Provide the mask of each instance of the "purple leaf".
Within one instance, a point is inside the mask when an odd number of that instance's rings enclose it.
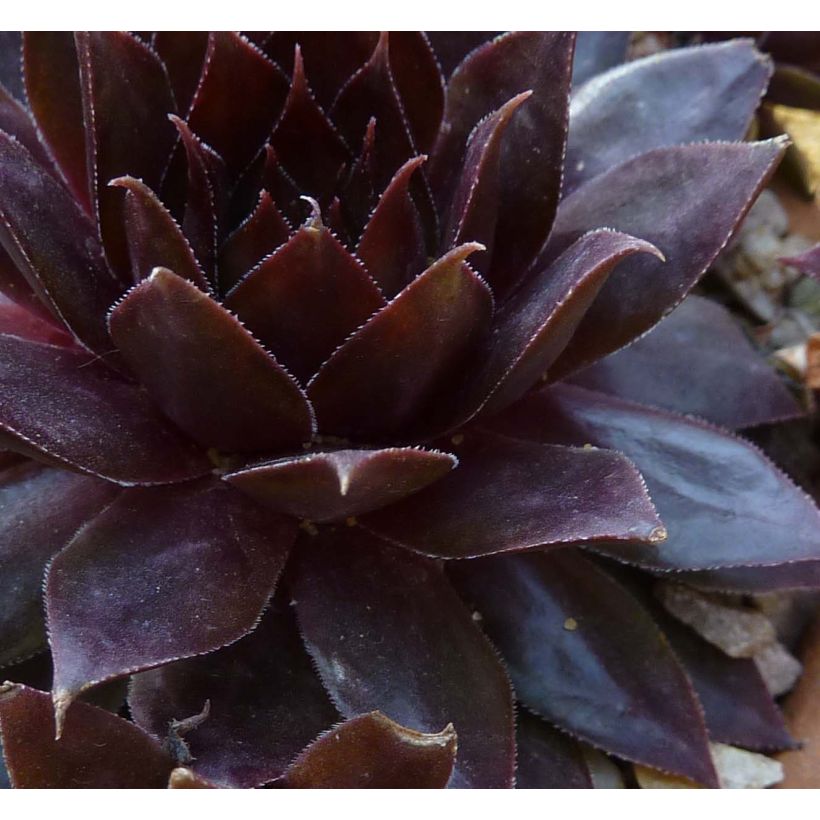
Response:
[[[301,52],[297,44],[295,53],[292,79],[284,109],[273,131],[270,141],[281,164],[303,193],[311,195],[325,205],[334,190],[341,168],[349,159],[349,152],[339,134],[314,99],[305,76]],[[305,152],[305,137],[310,134],[311,150]]]
[[[52,162],[37,133],[36,127],[30,115],[24,106],[7,91],[4,87],[0,84],[0,129],[20,142],[44,168],[50,170],[52,169]]]
[[[234,32],[210,32],[203,72],[191,105],[188,122],[193,131],[223,157],[230,173],[236,177],[254,157],[269,135],[287,96],[288,82],[284,74],[254,45]],[[242,77],[241,93],[235,82]]]
[[[338,348],[309,384],[308,393],[315,406],[320,429],[325,432],[357,439],[379,440],[390,437],[424,415],[426,410],[436,402],[438,392],[447,387],[467,356],[488,329],[493,307],[492,297],[487,286],[464,262],[465,257],[481,248],[480,244],[468,243],[451,251],[434,263]]]
[[[208,42],[208,33],[203,31],[159,31],[154,34],[153,46],[166,68],[179,112],[183,117],[187,114],[199,83],[203,68]]]
[[[745,594],[758,594],[783,590],[820,589],[820,561],[800,561],[772,566],[720,568],[716,569],[681,573],[678,577],[691,585],[711,590],[733,592]]]
[[[470,433],[458,449],[459,467],[430,488],[384,509],[361,518],[362,526],[396,545],[427,555],[444,558],[464,558],[603,540],[626,540],[652,544],[658,537],[660,522],[635,467],[623,455],[592,449],[545,446],[492,435]]]
[[[256,207],[252,213],[226,240],[220,248],[219,259],[219,279],[220,289],[225,293],[236,285],[249,271],[276,249],[287,241],[290,231],[289,225],[278,209],[267,191],[262,190]]]
[[[116,486],[68,472],[43,467],[30,462],[25,462],[0,471],[0,572],[3,606],[0,610],[0,666],[28,657],[43,647],[46,641],[42,612],[42,582],[47,562],[64,546],[82,524],[114,498]]]
[[[38,296],[84,345],[99,353],[110,352],[111,346],[105,325],[105,313],[112,302],[119,296],[120,288],[108,270],[92,224],[65,188],[37,163],[21,145],[0,132],[0,239],[8,254]]]
[[[207,291],[208,282],[185,236],[179,226],[151,189],[139,180],[129,176],[111,179],[111,187],[126,189],[122,208],[132,281],[138,283],[150,276],[154,268],[162,266],[173,269],[179,276],[192,282],[200,288]]]
[[[343,520],[393,503],[422,489],[440,479],[457,465],[457,460],[449,454],[413,448],[392,448],[383,450],[342,450],[312,453],[256,465],[226,475],[225,479],[259,503],[276,511],[312,521]]]
[[[417,789],[446,787],[453,771],[457,748],[457,736],[451,724],[438,733],[426,733],[409,730],[377,711],[348,719],[316,739],[293,762],[277,785],[289,788]]]
[[[23,39],[23,61],[26,95],[40,134],[48,147],[71,191],[88,214],[92,213],[91,195],[87,165],[86,148],[78,59],[72,32],[25,32]]]
[[[170,755],[154,740],[133,724],[103,709],[84,703],[78,703],[67,717],[62,738],[55,741],[54,719],[49,694],[19,684],[7,683],[0,686],[0,734],[12,784],[15,788],[54,789],[106,789],[165,788],[173,765]]]
[[[433,170],[434,187],[440,204],[445,201],[460,167],[458,162],[472,130],[480,120],[523,91],[532,90],[533,95],[526,105],[526,113],[512,121],[504,143],[501,164],[498,220],[490,282],[499,294],[509,288],[537,254],[546,239],[553,221],[558,201],[567,124],[573,34],[556,32],[515,32],[503,36],[476,49],[456,70],[448,83],[443,125],[434,153]]]
[[[22,339],[49,344],[63,346],[74,346],[74,341],[60,326],[45,318],[38,312],[34,312],[27,306],[17,303],[0,292],[0,334],[16,336]]]
[[[13,95],[19,100],[24,101],[25,97],[21,72],[21,54],[22,44],[20,31],[3,31],[0,35],[0,83]]]
[[[784,258],[782,261],[797,268],[802,273],[820,280],[820,244],[805,252],[797,256]]]
[[[108,260],[117,272],[128,270],[122,211],[122,196],[108,188],[109,180],[128,174],[141,180],[150,188],[157,190],[175,142],[175,130],[166,117],[175,111],[175,104],[165,68],[157,55],[137,38],[126,32],[78,32],[75,36],[79,64],[89,177],[93,205]]]
[[[238,640],[254,628],[274,589],[296,534],[296,522],[262,509],[222,482],[203,482],[175,487],[126,491],[101,514],[84,526],[50,565],[45,586],[49,637],[54,665],[53,698],[59,721],[78,694],[99,683],[186,657],[207,653]]]
[[[330,111],[331,118],[340,130],[348,145],[356,146],[360,144],[371,118],[375,117],[378,124],[378,131],[374,146],[373,167],[376,186],[380,189],[385,188],[399,166],[417,153],[415,145],[391,67],[389,37],[387,32],[382,32],[376,46],[368,60],[341,89]]]
[[[706,140],[740,140],[745,136],[772,73],[771,61],[755,49],[751,40],[739,40],[721,44],[669,50],[616,68],[591,80],[572,97],[563,191],[570,193],[585,181],[632,157],[655,148]]]
[[[37,296],[24,276],[17,267],[3,247],[0,245],[0,293],[9,300],[25,308],[30,312],[35,314],[40,318],[52,323],[56,321],[53,313]]]
[[[227,310],[186,280],[165,269],[157,268],[146,281],[132,289],[110,314],[111,335],[125,359],[163,411],[201,445],[228,451],[259,451],[291,449],[310,439],[313,429],[312,409],[295,381]]]
[[[512,786],[514,762],[512,695],[506,675],[493,650],[435,563],[393,548],[356,528],[334,531],[327,530],[304,544],[293,589],[297,616],[308,649],[337,708],[346,718],[377,709],[393,720],[415,731],[436,732],[451,722],[458,735],[458,756],[451,786],[460,787],[496,788]]]
[[[556,364],[554,377],[572,372],[620,348],[649,329],[677,305],[721,251],[779,162],[786,145],[779,139],[760,143],[709,143],[658,149],[645,153],[592,179],[563,201],[549,244],[537,262],[535,270],[565,250],[578,236],[603,225],[638,237],[655,245],[665,255],[666,263],[643,255],[627,261],[610,277],[579,326],[578,331]]]
[[[0,336],[0,429],[3,435],[3,445],[38,459],[124,484],[157,484],[181,481],[205,474],[212,466],[206,458],[166,422],[143,392],[118,378],[112,371],[82,351],[31,342],[9,336]]]
[[[231,290],[226,297],[226,306],[237,314],[247,327],[304,383],[347,337],[384,304],[384,298],[361,264],[344,247],[322,223],[317,208],[312,216],[286,243],[264,260]]]
[[[432,46],[445,78],[449,77],[470,52],[497,36],[501,32],[481,31],[430,31],[425,33]]]
[[[583,756],[580,745],[570,736],[561,732],[525,710],[519,710],[517,728],[517,756],[516,789],[548,789],[593,788],[592,778]]]
[[[481,623],[506,660],[518,698],[538,714],[576,736],[616,756],[690,778],[705,785],[717,786],[699,704],[683,671],[651,618],[632,596],[577,551],[563,550],[547,554],[533,554],[451,564],[452,573],[467,601],[480,613]]]
[[[711,300],[691,295],[645,336],[573,377],[573,383],[623,398],[687,414],[694,414],[720,425],[734,429],[776,422],[800,416],[804,413],[781,379],[750,342],[727,310]]]
[[[595,545],[607,554],[649,569],[670,570],[703,569],[739,566],[765,566],[820,559],[820,510],[753,445],[707,423],[569,385],[557,385],[528,397],[489,423],[492,429],[521,439],[567,444],[591,444],[621,451],[634,461],[643,476],[667,531],[668,538],[652,546],[623,543]]]
[[[419,214],[409,190],[411,178],[424,161],[425,157],[417,157],[407,161],[397,172],[381,196],[366,225],[356,248],[356,254],[386,296],[391,299],[425,269],[427,260],[424,233]]]
[[[577,33],[573,64],[572,81],[573,88],[577,88],[592,77],[617,65],[626,59],[630,36],[630,32],[618,31],[614,32],[604,31],[582,31]]]
[[[634,254],[662,255],[654,246],[631,236],[608,230],[599,230],[584,235],[551,264],[536,274],[530,275],[500,308],[494,319],[493,332],[485,353],[477,357],[479,369],[466,399],[466,412],[473,413],[480,408],[490,415],[515,401],[541,379],[566,347],[590,306],[616,266]]]
[[[166,737],[170,721],[183,719],[200,712],[205,702],[210,702],[209,715],[204,722],[185,736],[197,772],[217,785],[238,788],[255,787],[279,777],[302,748],[337,721],[338,715],[316,675],[296,629],[292,609],[276,602],[252,633],[228,647],[200,657],[181,660],[137,675],[133,678],[129,694],[129,706],[136,723],[157,737]]]

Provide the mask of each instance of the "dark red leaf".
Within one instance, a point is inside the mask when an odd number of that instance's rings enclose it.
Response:
[[[124,204],[122,208],[132,281],[140,282],[150,276],[154,268],[162,266],[172,269],[180,276],[192,282],[204,290],[208,290],[208,282],[185,236],[179,226],[151,189],[134,177],[127,176],[114,179],[109,184],[113,187],[125,189]]]
[[[457,736],[451,724],[438,733],[424,733],[411,730],[391,720],[377,710],[345,721],[315,740],[294,760],[278,785],[290,788],[368,788],[393,789],[445,788],[452,774],[457,750]]]
[[[430,488],[360,520],[363,526],[390,542],[426,555],[444,558],[463,558],[557,546],[587,541],[626,540],[652,544],[658,537],[660,522],[635,467],[622,455],[599,450],[537,445],[497,436],[469,433],[458,449],[459,467]]]
[[[447,200],[459,170],[459,160],[472,130],[481,119],[524,91],[533,90],[524,114],[510,123],[502,149],[498,221],[489,282],[499,294],[508,289],[536,255],[546,239],[553,221],[558,201],[567,124],[573,34],[556,32],[515,32],[496,39],[472,52],[454,73],[447,87],[444,120],[434,154],[432,175],[440,206]]]
[[[128,705],[137,724],[158,737],[166,737],[170,721],[183,719],[201,712],[204,702],[210,702],[209,714],[206,720],[185,736],[196,772],[218,786],[241,788],[255,787],[279,777],[303,747],[338,720],[338,715],[316,675],[296,629],[292,609],[277,601],[252,633],[228,647],[203,656],[179,661],[136,675],[132,680]]]
[[[284,74],[254,45],[234,32],[211,32],[201,79],[192,102],[188,120],[193,131],[223,157],[231,174],[236,177],[255,156],[269,135],[287,95],[288,82]],[[237,79],[241,77],[241,89],[237,88]]]
[[[105,325],[105,312],[120,293],[120,288],[108,270],[93,226],[66,189],[35,161],[21,145],[0,132],[0,239],[8,254],[40,298],[83,344],[98,353],[107,353],[112,349]]]
[[[71,473],[25,462],[0,471],[0,572],[3,606],[0,610],[0,667],[27,657],[45,647],[46,641],[42,612],[42,583],[46,564],[68,541],[82,524],[114,498],[117,489],[114,485]]]
[[[225,292],[231,289],[254,267],[275,250],[287,241],[290,230],[288,223],[281,214],[267,191],[263,190],[260,195],[258,203],[252,214],[229,236],[220,249],[219,258],[219,279],[220,289]]]
[[[390,504],[416,492],[440,479],[457,465],[457,460],[449,454],[413,448],[392,448],[383,450],[342,450],[312,453],[252,466],[227,475],[225,479],[260,503],[274,510],[312,521],[343,520]]]
[[[92,214],[90,183],[87,166],[86,147],[78,60],[72,32],[25,32],[23,39],[23,65],[27,98],[39,130],[70,189],[87,213]]]
[[[23,86],[23,80],[21,72],[21,60],[22,40],[20,31],[3,31],[0,35],[0,83],[13,95],[20,101],[25,101],[25,92]]]
[[[236,313],[261,342],[305,383],[346,338],[384,304],[384,298],[361,264],[344,247],[322,223],[316,207],[313,215],[286,243],[264,260],[226,296],[226,306]]]
[[[583,756],[580,745],[571,737],[554,728],[541,719],[523,710],[519,710],[517,724],[517,756],[516,789],[548,789],[593,788],[592,778]]]
[[[476,267],[483,275],[489,266],[500,209],[499,193],[501,182],[501,154],[504,134],[518,109],[533,93],[526,90],[480,121],[471,134],[465,149],[460,176],[456,179],[444,231],[444,247],[448,248],[467,240],[480,242],[489,250],[489,255],[480,259]]]
[[[168,114],[175,113],[175,104],[165,68],[156,54],[139,39],[126,32],[78,32],[75,36],[80,73],[90,185],[93,205],[108,259],[114,269],[121,273],[127,269],[121,193],[108,189],[109,180],[128,174],[141,180],[151,189],[158,190],[176,138],[175,130],[168,120]]]
[[[577,35],[573,62],[572,85],[576,88],[594,76],[623,62],[626,58],[630,37],[630,32],[622,31],[613,32],[605,31],[579,31]]]
[[[308,393],[316,409],[319,427],[322,431],[361,440],[379,440],[388,438],[425,416],[425,412],[436,400],[438,391],[447,387],[468,354],[487,332],[493,308],[492,296],[487,286],[464,262],[465,257],[481,248],[480,244],[468,243],[451,251],[434,263],[339,347],[311,381]]]
[[[353,162],[349,172],[340,187],[342,205],[345,218],[348,224],[351,236],[359,237],[371,214],[376,201],[376,189],[373,166],[376,134],[376,118],[371,118],[368,122],[358,155]]]
[[[573,377],[573,383],[623,398],[688,414],[693,414],[729,428],[739,428],[785,420],[802,415],[803,411],[774,370],[748,340],[729,312],[714,301],[691,295],[645,336]]]
[[[304,543],[293,591],[297,617],[309,651],[336,706],[346,718],[377,709],[404,726],[417,731],[436,732],[451,721],[458,735],[458,756],[451,786],[494,788],[512,786],[514,759],[512,696],[506,676],[491,646],[480,632],[436,564],[391,547],[358,529],[344,528],[338,531],[326,531]]]
[[[378,125],[377,137],[374,144],[373,167],[376,189],[384,189],[399,166],[417,153],[415,145],[391,67],[389,37],[386,32],[382,32],[375,48],[367,62],[354,74],[341,90],[330,111],[331,118],[340,130],[348,145],[357,146],[361,143],[371,118],[375,118]]]
[[[313,423],[311,407],[295,381],[227,310],[186,280],[165,269],[157,267],[148,279],[131,290],[109,315],[111,335],[125,359],[163,411],[201,445],[228,451],[263,451],[295,448],[312,437]]]
[[[80,788],[87,789],[106,789],[165,788],[173,765],[171,757],[154,740],[133,724],[107,711],[86,703],[78,703],[68,715],[61,740],[55,740],[54,716],[49,694],[14,683],[0,685],[0,734],[12,784],[15,788],[56,789]]]
[[[303,193],[311,195],[325,205],[335,188],[342,167],[349,159],[349,152],[338,133],[314,99],[304,73],[304,65],[298,45],[295,54],[293,72],[290,88],[283,112],[274,129],[270,141],[282,165]],[[310,135],[310,151],[305,150],[306,135]]]
[[[608,230],[599,230],[584,235],[551,264],[537,273],[530,275],[501,307],[495,317],[493,331],[485,352],[477,357],[478,372],[467,394],[465,412],[473,413],[482,406],[487,414],[498,411],[519,398],[545,375],[569,342],[586,312],[614,269],[624,260],[635,254],[662,255],[654,246],[631,236]]]
[[[3,445],[39,459],[124,484],[155,484],[181,481],[207,473],[211,466],[208,460],[166,422],[143,392],[123,381],[84,351],[35,343],[10,336],[0,336],[0,429],[4,436]]]
[[[481,623],[506,660],[518,698],[538,714],[576,736],[616,756],[690,778],[705,785],[718,786],[710,756],[701,708],[683,671],[652,619],[629,593],[575,550],[562,550],[547,554],[532,554],[450,564],[453,576],[468,602],[480,613]]]
[[[641,255],[622,264],[604,286],[553,370],[554,377],[573,372],[627,344],[650,328],[679,303],[720,252],[777,165],[786,147],[781,139],[756,143],[710,143],[657,149],[641,155],[592,179],[563,202],[549,243],[535,269],[564,250],[582,234],[604,225],[651,242],[665,255],[666,263]]]
[[[396,173],[386,190],[382,194],[365,227],[356,250],[357,255],[388,298],[392,298],[425,269],[427,260],[424,234],[418,210],[409,191],[412,176],[424,161],[425,157],[417,157],[407,161]]]
[[[51,160],[38,136],[35,124],[26,108],[0,84],[0,129],[20,142],[45,169],[52,170]]]
[[[79,693],[101,682],[183,658],[211,652],[242,637],[254,628],[274,589],[296,534],[296,522],[264,510],[222,482],[198,483],[172,487],[126,491],[102,513],[83,527],[49,566],[45,588],[49,637],[54,665],[53,701],[59,719]]]
[[[183,117],[187,114],[202,73],[208,42],[208,33],[203,31],[159,31],[154,34],[153,47],[162,60],[167,70],[178,110]]]
[[[8,299],[34,313],[40,318],[52,323],[56,322],[53,312],[39,299],[24,276],[17,267],[3,247],[0,244],[0,293]]]
[[[443,72],[444,78],[448,78],[470,52],[497,36],[501,32],[479,31],[430,31],[425,33],[432,46],[438,62]]]
[[[665,51],[612,70],[590,81],[573,96],[563,189],[568,194],[585,181],[640,153],[656,148],[705,140],[739,140],[744,137],[765,90],[772,72],[771,61],[755,49],[751,40],[739,40],[726,43]]]
[[[389,51],[390,67],[406,118],[417,150],[425,153],[432,150],[442,119],[444,104],[444,90],[443,79],[432,49],[425,33],[417,31],[394,31],[389,34]]]
[[[57,324],[32,311],[28,307],[12,300],[0,291],[0,334],[15,336],[32,341],[63,346],[73,346],[75,341]]]
[[[643,476],[669,536],[653,546],[608,543],[595,546],[616,558],[659,570],[706,569],[739,566],[764,566],[820,559],[820,510],[753,445],[707,423],[569,385],[557,385],[528,397],[487,424],[497,431],[522,439],[569,444],[592,444],[621,451],[634,461]]]

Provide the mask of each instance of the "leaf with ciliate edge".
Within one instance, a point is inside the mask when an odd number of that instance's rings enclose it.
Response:
[[[550,231],[558,202],[567,129],[571,61],[575,34],[564,32],[513,32],[482,45],[468,56],[448,81],[442,129],[433,155],[432,176],[440,207],[453,189],[461,155],[472,130],[482,118],[501,107],[516,95],[528,90],[534,91],[523,115],[515,118],[508,129],[502,150],[499,213],[491,272],[487,278],[497,294],[506,291],[535,257]]]
[[[437,732],[451,722],[458,736],[458,754],[451,787],[508,788],[513,782],[514,751],[512,695],[503,666],[436,564],[396,549],[356,528],[343,528],[337,531],[326,531],[302,543],[293,589],[297,618],[308,649],[337,708],[346,718],[377,709],[407,728],[423,732]]]
[[[139,180],[129,176],[114,179],[108,184],[112,187],[125,189],[124,202],[122,208],[132,281],[138,283],[150,276],[155,267],[163,267],[174,270],[177,275],[192,282],[204,291],[208,290],[209,284],[182,230],[153,191]]]
[[[782,380],[753,346],[727,310],[712,300],[690,294],[674,311],[647,334],[627,347],[595,363],[572,378],[574,384],[642,403],[704,418],[714,423],[733,429],[777,422],[803,415],[803,411]]]
[[[166,71],[158,56],[138,38],[126,32],[76,32],[75,37],[79,67],[92,205],[108,260],[114,270],[121,273],[128,271],[121,194],[108,188],[109,180],[127,174],[139,178],[150,188],[157,190],[176,139],[176,131],[167,116],[175,112],[175,103]]]
[[[276,600],[254,631],[232,645],[200,657],[183,660],[135,675],[130,686],[129,705],[136,724],[161,739],[167,735],[169,722],[200,713],[206,700],[211,702],[207,719],[183,737],[194,759],[193,769],[218,787],[255,788],[280,776],[303,748],[340,719],[316,675],[296,629],[292,608]]]
[[[464,406],[468,414],[480,408],[487,414],[496,412],[519,398],[541,379],[569,342],[589,307],[616,266],[634,254],[661,255],[653,245],[628,235],[606,230],[598,230],[582,236],[556,260],[537,274],[529,276],[499,309],[494,319],[493,331],[485,353],[477,357],[478,372],[468,391]]]
[[[14,96],[21,101],[25,99],[25,92],[23,85],[21,71],[21,58],[22,42],[21,31],[3,31],[0,35],[0,83]]]
[[[203,70],[187,120],[192,130],[223,157],[231,176],[236,177],[254,157],[263,145],[283,107],[288,89],[288,80],[280,69],[275,65],[255,46],[235,32],[211,32],[206,52]],[[235,80],[242,77],[241,94],[237,89]]]
[[[318,522],[340,520],[386,506],[418,491],[440,479],[457,465],[457,458],[445,453],[412,448],[393,448],[382,450],[343,450],[313,453],[252,466],[226,475],[225,479],[259,503],[274,510],[300,518]]]
[[[572,96],[563,193],[570,193],[585,181],[632,157],[655,148],[706,140],[740,140],[745,136],[768,83],[772,70],[771,60],[756,50],[751,40],[739,40],[720,44],[668,50],[615,68],[589,81]]]
[[[84,526],[50,565],[45,585],[48,631],[54,665],[53,696],[58,717],[65,714],[76,696],[93,685],[185,657],[209,653],[242,637],[254,628],[272,593],[296,535],[296,522],[265,510],[219,481],[127,491],[97,517]]]
[[[356,254],[386,296],[391,299],[416,277],[426,266],[427,259],[424,236],[419,214],[408,189],[414,172],[423,164],[425,157],[417,157],[407,161],[396,173],[387,188],[382,194],[365,227],[356,249]]]
[[[45,169],[52,170],[52,164],[51,159],[39,139],[35,125],[29,113],[24,106],[9,93],[4,87],[0,84],[0,129],[19,141]]]
[[[517,717],[517,756],[516,789],[546,789],[593,788],[592,778],[580,746],[576,740],[523,709],[519,709]]]
[[[379,712],[375,711],[345,721],[311,743],[294,761],[276,785],[289,788],[368,788],[393,789],[445,788],[452,774],[457,750],[457,736],[451,724],[438,733],[423,733],[407,729]]]
[[[627,591],[573,549],[547,554],[532,554],[450,564],[451,574],[466,600],[481,614],[481,624],[505,658],[518,698],[536,713],[579,738],[616,756],[691,778],[704,785],[717,786],[717,778],[712,765],[701,708],[684,673],[650,616]]]
[[[112,484],[65,471],[52,469],[30,462],[25,462],[0,471],[0,581],[3,606],[0,610],[0,667],[31,655],[47,645],[42,610],[42,584],[46,565],[53,555],[63,548],[80,526],[114,498],[118,489]]]
[[[650,241],[665,255],[666,263],[643,255],[624,262],[607,281],[553,370],[556,378],[571,373],[624,346],[648,330],[679,303],[722,250],[777,165],[786,147],[783,139],[754,143],[707,143],[652,150],[595,177],[563,201],[550,240],[534,266],[535,271],[562,252],[580,236],[603,225]]]
[[[557,385],[531,395],[486,424],[492,429],[519,439],[564,444],[587,444],[618,450],[630,458],[640,470],[669,537],[651,547],[635,544],[598,543],[595,548],[613,557],[651,569],[666,571],[788,564],[797,561],[813,563],[820,559],[820,513],[811,500],[753,445],[703,421],[644,406],[570,385]]]
[[[316,198],[324,205],[335,188],[341,167],[349,160],[349,151],[339,134],[314,99],[304,72],[304,64],[298,44],[295,50],[293,70],[289,91],[282,113],[273,130],[270,142],[279,160],[289,175],[297,184],[301,192]],[[311,151],[305,151],[305,137],[310,133]]]
[[[662,526],[635,466],[620,454],[600,450],[542,445],[473,432],[455,449],[460,462],[456,470],[432,486],[385,509],[361,517],[362,526],[394,544],[429,556],[454,559],[564,546],[581,542],[622,539],[641,544],[641,548],[651,551]]]
[[[774,566],[721,568],[701,571],[683,572],[678,577],[690,585],[709,590],[754,594],[758,594],[782,590],[820,589],[820,561],[801,561]]]
[[[582,31],[577,33],[573,64],[572,83],[574,90],[591,78],[617,65],[626,59],[630,36],[630,32],[618,31],[614,32],[604,31]]]
[[[174,763],[157,742],[133,724],[107,711],[85,703],[77,703],[68,716],[61,740],[55,740],[55,728],[51,700],[47,693],[14,683],[0,685],[0,735],[12,785],[16,788],[53,789],[109,789],[165,788]]]
[[[278,209],[267,191],[263,189],[254,210],[223,243],[219,252],[219,283],[221,292],[227,292],[266,257],[287,241],[290,231],[289,225]]]
[[[64,329],[55,323],[44,318],[41,314],[33,312],[27,307],[12,300],[0,291],[0,334],[15,336],[22,339],[54,345],[73,347],[75,342]]]
[[[386,303],[383,296],[360,262],[352,256],[322,223],[317,210],[314,214],[288,241],[260,263],[228,293],[225,303],[269,350],[305,384],[345,339]]]
[[[78,61],[73,34],[69,32],[25,32],[23,36],[23,67],[26,95],[38,129],[70,189],[87,213],[92,214]]]
[[[112,348],[105,326],[105,312],[121,291],[108,269],[93,226],[63,185],[39,165],[19,143],[0,132],[0,240],[9,256],[40,298],[83,345],[99,353],[106,353]]]
[[[186,115],[198,85],[203,68],[208,42],[208,31],[160,31],[154,33],[152,40],[153,48],[163,61],[167,71],[178,109],[182,117]]]
[[[156,268],[149,278],[131,290],[112,310],[109,321],[111,335],[123,356],[160,407],[176,424],[204,446],[232,452],[294,449],[311,438],[313,427],[312,409],[296,382],[227,310],[189,282],[162,268]]]
[[[357,439],[383,440],[390,438],[425,415],[425,411],[437,402],[437,394],[458,373],[458,369],[488,329],[493,309],[493,300],[489,288],[463,261],[469,255],[482,247],[469,242],[453,250],[435,262],[340,346],[312,379],[308,387],[308,394],[315,407],[319,426],[325,432]]]
[[[502,32],[482,31],[430,31],[424,33],[431,44],[445,79],[447,79],[466,57],[475,49],[497,36]]]
[[[49,463],[87,473],[125,485],[170,483],[190,479],[207,473],[212,466],[206,457],[168,423],[144,393],[132,384],[125,382],[85,351],[37,343],[0,334],[0,429],[5,439],[3,446]]]

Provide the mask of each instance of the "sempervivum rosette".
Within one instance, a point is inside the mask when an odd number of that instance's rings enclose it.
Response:
[[[662,572],[707,589],[764,590],[818,583],[820,516],[810,501],[754,447],[728,430],[798,414],[786,387],[762,365],[723,309],[685,296],[725,245],[779,161],[782,141],[740,142],[768,81],[769,64],[745,41],[680,51],[613,70],[570,94],[574,39],[569,33],[511,33],[483,42],[480,34],[166,33],[25,34],[21,44],[25,98],[4,93],[0,110],[0,213],[3,243],[0,354],[0,434],[5,451],[0,496],[0,661],[8,666],[49,647],[54,669],[52,695],[12,682],[0,694],[0,728],[12,782],[19,786],[165,785],[174,766],[173,785],[353,785],[502,787],[518,785],[590,785],[579,740],[621,758],[716,786],[709,739],[764,750],[792,743],[751,661],[726,657],[660,614],[645,589]],[[130,677],[127,718],[86,702],[98,684]],[[644,334],[683,300],[682,307],[626,351],[613,353]]]

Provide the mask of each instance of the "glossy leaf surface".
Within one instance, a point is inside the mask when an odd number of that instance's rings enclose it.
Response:
[[[620,454],[589,449],[535,445],[503,437],[470,433],[456,451],[460,462],[457,470],[431,487],[381,511],[362,517],[362,525],[393,543],[427,555],[444,558],[464,558],[557,546],[586,541],[626,539],[650,545],[658,536],[660,522],[635,467]]]
[[[324,533],[304,545],[293,591],[300,628],[323,681],[341,713],[348,717],[376,709],[411,730],[435,733],[451,722],[458,735],[458,754],[452,787],[509,787],[512,783],[514,759],[512,700],[508,680],[494,652],[436,565],[391,547],[355,528]]]
[[[630,33],[621,31],[614,32],[604,31],[582,31],[577,33],[573,63],[572,84],[575,89],[591,78],[617,65],[625,60],[630,37]]]
[[[121,353],[165,413],[203,446],[230,451],[261,451],[295,448],[312,436],[312,413],[305,396],[292,378],[229,312],[193,285],[164,268],[157,268],[146,281],[132,289],[110,314],[110,331]]]
[[[516,789],[540,789],[593,788],[593,782],[578,742],[570,736],[549,725],[543,720],[522,709],[517,714],[517,756]]]

